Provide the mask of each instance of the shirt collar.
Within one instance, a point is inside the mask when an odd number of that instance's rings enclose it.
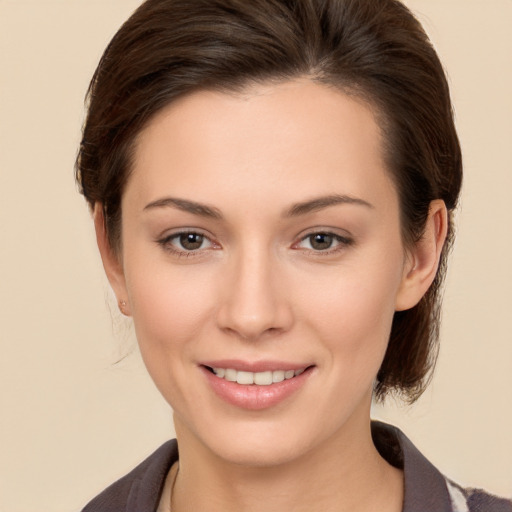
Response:
[[[444,476],[426,459],[406,436],[397,428],[381,422],[372,421],[372,435],[374,443],[380,454],[392,465],[404,470],[404,484],[405,488],[403,512],[451,512],[452,508],[449,494]]]

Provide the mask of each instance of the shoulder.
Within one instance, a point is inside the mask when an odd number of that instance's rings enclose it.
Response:
[[[454,512],[512,512],[512,501],[507,499],[501,498],[491,494],[481,489],[469,488],[464,488],[448,479],[446,479],[447,486],[453,506]]]
[[[405,487],[404,503],[403,512],[512,512],[512,501],[494,496],[480,489],[463,488],[448,479],[443,475],[427,460],[407,437],[398,428],[379,422],[372,422],[372,434],[375,446],[381,454],[390,464],[403,470]]]
[[[156,510],[168,471],[174,462],[178,460],[178,450],[176,440],[171,440],[164,444],[129,473],[111,485],[86,505],[82,512],[135,512]]]

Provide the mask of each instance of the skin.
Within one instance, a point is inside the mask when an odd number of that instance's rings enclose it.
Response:
[[[402,509],[403,475],[380,457],[370,438],[370,411],[373,383],[385,353],[394,312],[412,307],[420,300],[435,276],[446,231],[446,209],[442,201],[433,201],[423,239],[415,246],[405,248],[401,240],[397,192],[383,159],[381,132],[370,107],[334,89],[305,79],[286,83],[254,86],[237,95],[202,90],[177,101],[158,114],[139,136],[132,173],[122,199],[122,250],[116,254],[106,240],[100,204],[94,209],[98,242],[108,277],[119,300],[125,300],[124,313],[132,316],[143,359],[156,385],[173,408],[180,453],[180,466],[173,497],[173,511],[259,511],[264,498],[265,510],[326,511],[398,511]],[[273,407],[254,411],[228,404],[213,392],[200,368],[200,362],[232,358],[245,361],[278,360],[313,366],[300,390]],[[184,231],[205,236],[197,250],[186,250],[177,234]],[[217,216],[208,218],[203,210],[186,211],[169,197],[207,205]],[[299,209],[292,206],[335,195],[346,201]],[[311,233],[333,233],[331,247],[314,245]]]

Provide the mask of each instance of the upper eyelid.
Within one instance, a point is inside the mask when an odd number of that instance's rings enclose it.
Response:
[[[351,238],[333,233],[329,232],[313,232],[300,238],[293,244],[295,245],[304,241],[315,235],[319,234],[324,235],[330,236],[334,239],[340,243],[348,244],[354,242]]]
[[[160,235],[156,237],[157,241],[171,239],[178,236],[188,234],[195,234],[200,235],[206,238],[212,242],[214,237],[210,233],[200,228],[193,227],[189,228],[177,228],[174,230],[166,230]]]
[[[344,229],[339,228],[327,227],[321,227],[314,227],[303,231],[296,236],[295,240],[303,240],[308,237],[317,234],[322,234],[331,235],[338,238],[349,240],[353,240],[355,238],[351,233]]]
[[[329,229],[315,228],[298,236],[292,245],[292,249],[296,250],[300,250],[320,256],[323,255],[333,254],[354,245],[354,237],[348,233],[341,234],[331,228]],[[310,237],[315,235],[320,234],[332,236],[337,242],[334,247],[330,247],[324,250],[317,250],[305,247],[300,247],[300,244],[307,240]]]
[[[188,251],[184,249],[180,249],[176,247],[172,249],[174,252],[193,253],[197,252],[198,253],[206,249],[216,248],[220,247],[220,244],[214,240],[212,236],[203,232],[203,231],[197,228],[180,228],[179,230],[172,232],[164,234],[155,238],[156,243],[164,247],[165,246],[173,241],[183,235],[191,234],[195,234],[201,236],[207,240],[211,244],[207,248]]]

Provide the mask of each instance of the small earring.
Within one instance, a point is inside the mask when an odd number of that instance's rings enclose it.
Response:
[[[122,300],[119,303],[119,308],[121,312],[123,315],[128,316],[128,314],[125,310],[125,309],[127,305],[126,301]]]

